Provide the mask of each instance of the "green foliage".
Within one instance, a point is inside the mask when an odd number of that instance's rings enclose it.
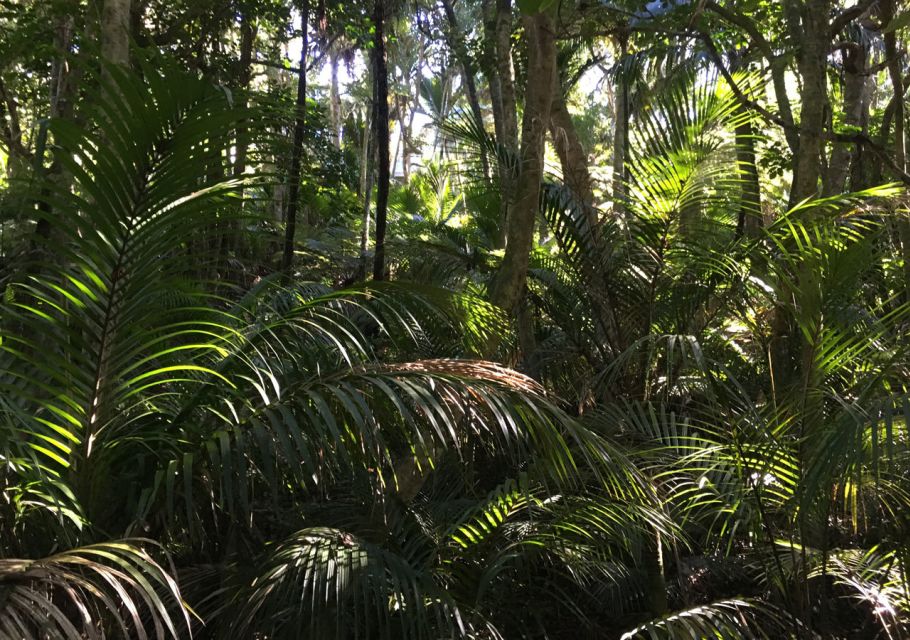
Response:
[[[561,4],[523,0],[498,15],[515,27],[523,16],[551,10],[561,44],[559,89],[568,103],[599,106],[559,127],[591,157],[614,157],[620,86],[628,99],[629,137],[621,177],[599,166],[561,167],[591,181],[593,204],[553,174],[542,185],[527,284],[514,320],[486,301],[516,197],[504,186],[522,182],[520,155],[499,140],[496,47],[485,41],[498,9],[458,1],[455,25],[434,5],[385,3],[393,115],[401,123],[428,115],[438,136],[432,145],[411,130],[408,154],[423,159],[390,193],[386,249],[390,282],[366,282],[359,271],[371,251],[368,134],[370,79],[361,66],[374,35],[366,4],[311,3],[310,81],[328,57],[353,77],[340,106],[307,96],[300,212],[292,270],[275,272],[285,211],[295,97],[284,49],[296,35],[288,2],[144,2],[130,25],[136,73],[97,63],[95,10],[81,1],[0,3],[0,146],[8,164],[0,188],[0,636],[15,638],[576,638],[905,637],[910,633],[908,543],[910,409],[905,192],[894,185],[867,187],[884,175],[896,107],[885,108],[883,34],[905,35],[905,15],[851,18],[828,55],[830,121],[822,126],[823,155],[848,148],[827,133],[870,135],[879,147],[851,146],[849,183],[859,190],[783,205],[798,149],[790,138],[808,119],[774,130],[787,105],[772,73],[804,75],[794,56],[806,18],[770,2]],[[860,44],[869,44],[868,118],[847,118],[846,80]],[[511,41],[519,122],[528,85],[526,39],[514,28]],[[574,84],[597,65],[608,92]],[[474,65],[478,105],[467,105],[466,68]],[[470,59],[442,44],[447,36],[469,42]],[[830,24],[855,11],[838,6]]]
[[[620,535],[651,521],[668,530],[638,475],[608,441],[569,418],[534,380],[499,365],[462,357],[479,351],[505,325],[497,310],[476,297],[416,285],[378,284],[335,291],[316,283],[287,286],[267,277],[243,293],[212,294],[197,277],[206,246],[193,240],[204,230],[237,222],[241,187],[253,188],[258,178],[226,178],[224,150],[232,143],[226,132],[251,117],[203,80],[179,72],[147,69],[143,80],[114,69],[89,130],[54,121],[56,152],[74,182],[42,191],[50,230],[28,267],[13,274],[4,305],[2,402],[4,494],[10,497],[2,543],[17,554],[42,556],[64,542],[73,549],[43,560],[9,563],[17,610],[6,607],[3,614],[25,631],[44,612],[59,622],[61,638],[80,633],[68,610],[57,609],[56,589],[71,594],[87,630],[153,627],[158,637],[179,637],[183,598],[207,617],[204,633],[283,633],[295,638],[301,629],[373,629],[382,637],[483,633],[536,623],[503,617],[498,601],[511,597],[522,566],[572,585],[579,552],[594,541],[583,529],[594,525],[617,540],[617,563],[630,558]],[[477,528],[462,509],[521,465],[540,514],[481,543],[474,558],[456,552],[454,530]],[[112,532],[153,536],[168,549],[179,572],[165,571],[134,545],[104,542]],[[423,493],[423,486],[444,469],[455,474],[461,495]],[[580,537],[566,548],[553,546],[564,529]],[[602,487],[603,499],[591,501],[583,487]],[[259,553],[260,539],[287,541]],[[475,573],[487,561],[499,572]],[[477,508],[497,512],[482,497]]]

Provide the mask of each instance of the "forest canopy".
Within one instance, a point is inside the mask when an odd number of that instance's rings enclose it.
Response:
[[[894,639],[910,637],[910,171],[907,155],[910,6],[893,0],[0,0],[0,638],[12,640],[111,638],[390,639]]]

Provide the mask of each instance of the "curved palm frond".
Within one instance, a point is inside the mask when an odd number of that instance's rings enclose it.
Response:
[[[177,585],[168,572],[142,548],[148,540],[124,540],[76,548],[37,560],[0,559],[0,626],[5,636],[12,638],[50,638],[71,640],[105,637],[104,624],[125,637],[183,638],[188,633],[190,621]]]
[[[638,638],[659,638],[666,639],[708,637],[733,640],[744,637],[769,639],[800,637],[794,634],[794,629],[787,615],[763,603],[741,599],[732,599],[712,603],[673,613],[635,628],[622,635],[622,640],[634,640]]]

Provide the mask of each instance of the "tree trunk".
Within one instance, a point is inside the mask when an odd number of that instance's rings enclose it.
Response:
[[[420,148],[414,144],[413,132],[415,117],[417,113],[421,108],[420,99],[420,93],[423,80],[422,70],[424,65],[425,57],[425,48],[421,44],[418,49],[418,54],[416,67],[414,77],[414,92],[410,99],[412,100],[406,125],[404,129],[405,143],[404,155],[405,167],[405,182],[409,182],[409,176],[411,160],[411,152],[420,150]]]
[[[128,66],[129,62],[130,5],[130,0],[104,0],[101,18],[101,46],[102,56],[105,61],[117,65]]]
[[[842,108],[844,116],[844,124],[851,128],[866,132],[868,121],[868,72],[869,48],[867,44],[861,42],[844,49],[843,54],[844,83]],[[825,182],[825,195],[832,195],[843,192],[846,187],[847,176],[850,172],[851,159],[857,159],[848,144],[839,142],[833,150]],[[856,190],[857,185],[851,185],[851,189]]]
[[[803,199],[817,195],[821,175],[825,113],[828,104],[826,79],[828,54],[830,39],[828,32],[831,0],[807,0],[802,7],[802,27],[790,25],[793,30],[799,29],[801,45],[798,68],[802,79],[802,104],[799,128],[799,146],[794,158],[793,179],[789,206],[794,206]]]
[[[504,151],[510,162],[500,162],[502,245],[508,244],[508,230],[512,207],[516,197],[516,177],[514,169],[510,166],[511,162],[519,161],[517,107],[511,50],[512,10],[511,0],[496,0],[495,23],[494,21],[495,62],[500,98],[499,112],[501,137],[497,141]]]
[[[563,90],[558,77],[554,84],[554,96],[551,107],[550,122],[551,137],[561,165],[565,185],[575,193],[577,202],[583,209],[585,218],[582,233],[588,244],[582,254],[584,277],[590,282],[591,304],[596,312],[594,329],[599,343],[615,350],[619,342],[619,331],[608,295],[603,269],[611,248],[605,243],[597,208],[594,207],[593,181],[589,173],[586,155],[565,102]]]
[[[337,149],[341,149],[341,130],[342,126],[341,109],[341,103],[338,78],[338,67],[339,57],[338,52],[333,50],[330,59],[331,80],[330,81],[330,122],[332,130],[331,138],[334,145]]]
[[[524,293],[536,219],[539,211],[540,186],[543,175],[543,158],[545,135],[550,116],[556,72],[556,50],[553,21],[546,12],[522,18],[528,42],[528,69],[519,167],[514,206],[508,219],[505,253],[502,264],[491,287],[490,296],[492,302],[510,313],[514,312]]]
[[[4,146],[8,153],[6,169],[6,177],[9,182],[15,182],[27,163],[30,155],[23,142],[22,132],[18,102],[13,94],[9,91],[0,77],[0,123],[2,123],[2,134]]]
[[[493,115],[495,140],[500,144],[504,141],[503,124],[503,107],[500,82],[498,72],[496,49],[496,11],[495,0],[483,0],[482,5],[484,34],[485,38],[483,44],[483,64],[488,86]]]
[[[460,63],[468,101],[472,115],[478,127],[483,128],[483,116],[479,100],[475,79],[475,70],[458,25],[457,18],[450,0],[442,0],[442,4],[449,26],[449,43]],[[483,174],[486,181],[490,180],[490,170],[486,150],[482,147],[480,151],[480,158]]]
[[[664,566],[662,537],[659,532],[655,532],[654,536],[644,548],[642,562],[647,582],[647,597],[650,614],[656,618],[665,615],[668,609],[667,588],[664,572]]]
[[[255,28],[249,16],[245,13],[241,19],[240,31],[241,35],[237,80],[238,85],[241,91],[241,108],[247,107],[246,93],[249,89],[251,78],[252,49],[255,36]],[[245,124],[241,124],[237,130],[235,159],[233,172],[235,177],[240,177],[246,172],[249,141],[248,131]]]
[[[737,229],[737,236],[755,237],[762,226],[762,216],[759,178],[755,145],[755,130],[747,110],[743,105],[739,105],[737,109],[742,120],[735,128],[735,139],[738,175],[741,186],[741,198]]]
[[[245,13],[241,16],[240,31],[240,48],[237,66],[237,84],[239,88],[239,98],[238,103],[242,109],[248,108],[248,96],[252,74],[252,55],[256,28],[249,15]],[[233,176],[237,179],[242,179],[247,169],[247,163],[250,140],[248,127],[246,121],[242,121],[237,127],[236,136],[236,143],[233,168]],[[239,221],[235,220],[227,223],[226,227],[225,250],[230,251],[236,251],[241,247],[243,238],[240,229]],[[240,207],[244,206],[243,201],[244,189],[242,183],[237,188],[240,199]],[[227,271],[232,271],[228,266]]]
[[[54,41],[54,48],[57,55],[53,59],[51,67],[50,110],[50,118],[69,118],[72,114],[72,86],[69,56],[73,39],[74,21],[72,14],[60,18],[55,28]]]
[[[511,47],[512,21],[512,9],[511,0],[497,0],[495,24],[495,48],[497,72],[499,80],[502,104],[503,132],[503,138],[501,142],[508,149],[517,153],[518,144],[517,104],[515,91]]]
[[[376,89],[374,79],[373,84],[373,93],[369,109],[365,115],[362,145],[362,167],[360,189],[363,196],[363,207],[359,263],[357,281],[365,281],[367,276],[371,217],[371,206],[375,152],[375,136],[373,116],[375,111],[374,105],[375,101]]]
[[[628,147],[630,114],[629,95],[629,78],[625,77],[626,73],[621,67],[616,76],[617,83],[613,148],[613,211],[615,216],[621,216],[625,215],[626,179],[626,155]],[[625,64],[628,53],[628,34],[620,33],[618,37],[620,56],[617,64],[621,66]]]
[[[503,145],[505,140],[504,125],[504,110],[500,78],[498,72],[496,38],[496,22],[497,12],[495,0],[482,0],[484,37],[483,48],[483,66],[487,81],[493,118],[495,142],[499,145]],[[493,246],[497,249],[503,249],[505,242],[505,222],[507,215],[507,201],[506,186],[509,181],[509,167],[502,161],[498,152],[494,159],[500,188],[500,232],[493,236]]]
[[[78,86],[81,66],[72,64],[71,56],[73,48],[74,18],[80,10],[78,1],[71,0],[67,3],[70,14],[61,14],[55,27],[54,36],[55,57],[52,61],[49,116],[54,119],[73,120],[78,93]],[[46,183],[55,183],[59,188],[70,189],[71,176],[56,159],[52,159],[51,167],[45,168],[45,152],[47,148],[47,125],[39,125],[32,164],[36,176],[43,176]],[[35,228],[36,236],[45,239],[50,238],[52,230],[48,214],[51,210],[51,205],[46,197],[48,189],[43,186],[36,205],[39,213]],[[21,126],[15,101],[7,99],[7,107],[10,118],[10,135],[21,141]],[[8,162],[12,165],[15,155],[11,152]],[[91,21],[87,21],[86,31],[89,31]]]
[[[894,161],[900,171],[906,171],[906,151],[904,94],[903,79],[901,73],[901,60],[903,51],[899,52],[897,44],[897,34],[894,30],[884,33],[885,53],[894,96]],[[910,220],[905,212],[897,221],[897,228],[902,251],[905,288],[905,300],[910,303]],[[895,5],[894,0],[882,0],[880,5],[883,24],[887,24],[893,20],[895,15]]]
[[[293,260],[297,218],[299,206],[299,192],[300,188],[306,106],[306,78],[308,35],[309,0],[300,0],[299,6],[302,42],[298,72],[295,125],[294,130],[291,165],[289,175],[287,210],[285,218],[285,238],[282,265],[282,270],[289,277]]]
[[[385,242],[387,210],[390,176],[388,81],[384,32],[385,0],[374,0],[373,24],[375,29],[372,54],[373,69],[376,86],[376,99],[374,103],[374,122],[378,161],[377,180],[375,246],[373,273],[374,280],[385,280]]]
[[[550,132],[554,147],[559,158],[565,184],[572,190],[579,202],[587,209],[592,208],[594,203],[593,183],[589,172],[587,155],[580,141],[571,116],[568,110],[562,90],[556,81],[550,116]]]

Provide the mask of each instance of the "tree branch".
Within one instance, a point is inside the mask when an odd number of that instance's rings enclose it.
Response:
[[[796,128],[793,122],[788,122],[783,118],[770,112],[764,107],[744,94],[729,71],[726,67],[711,37],[707,33],[699,32],[698,36],[704,43],[710,58],[726,81],[730,86],[735,96],[743,105],[759,114],[768,122],[779,125],[785,129],[795,130]]]
[[[862,0],[856,4],[847,8],[835,17],[832,21],[830,27],[829,35],[832,39],[836,36],[852,21],[863,16],[877,4],[879,0]]]
[[[700,32],[699,37],[703,40],[710,56],[724,78],[729,84],[736,98],[746,107],[753,110],[766,120],[783,128],[798,133],[798,128],[792,123],[788,123],[745,95],[726,68],[710,36]],[[900,181],[910,187],[910,175],[896,163],[887,150],[875,142],[865,134],[848,134],[832,132],[827,136],[829,140],[842,143],[850,143],[864,146],[880,157]]]
[[[792,125],[794,121],[786,86],[786,59],[781,55],[777,55],[753,21],[722,6],[713,0],[708,0],[705,4],[705,8],[716,14],[724,20],[746,32],[752,43],[765,57],[769,63],[776,100],[780,117],[789,126],[786,130],[788,146],[795,152],[798,145],[798,136],[793,133]]]
[[[2,136],[11,154],[22,158],[31,159],[31,154],[23,144],[20,123],[15,100],[9,95],[3,82],[2,78],[0,78],[0,121],[2,121]]]
[[[881,158],[883,162],[887,165],[899,180],[905,185],[910,186],[910,174],[900,167],[886,149],[875,142],[864,133],[852,134],[834,133],[827,136],[834,141],[844,143],[851,143],[865,146]]]

